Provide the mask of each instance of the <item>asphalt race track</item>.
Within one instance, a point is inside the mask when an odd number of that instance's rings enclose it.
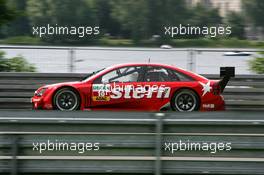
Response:
[[[263,170],[264,156],[263,152],[264,138],[264,133],[263,129],[264,121],[262,112],[215,112],[201,113],[197,112],[191,113],[146,113],[124,112],[89,112],[85,111],[73,112],[45,111],[12,111],[2,110],[0,116],[0,160],[0,174],[10,173],[15,174],[21,173],[26,174],[36,174],[44,172],[48,174],[67,173],[72,173],[76,174],[83,173],[125,174],[129,173],[138,174],[205,174],[249,174],[262,174]],[[231,142],[233,145],[232,151],[215,154],[211,154],[207,152],[177,152],[177,154],[172,154],[164,149],[164,143],[174,141],[180,140],[200,142]],[[32,150],[32,143],[36,142],[43,144],[47,140],[53,141],[74,142],[82,142],[87,141],[100,143],[100,151],[81,154],[75,152],[65,151],[58,151],[41,153]],[[10,151],[6,151],[8,147]]]
[[[66,173],[71,173],[75,174],[84,173],[125,174],[129,173],[138,174],[205,174],[249,174],[262,174],[264,170],[263,166],[264,160],[264,119],[263,112],[203,112],[181,113],[174,112],[160,113],[114,112],[95,112],[83,111],[71,112],[49,111],[18,111],[2,110],[0,114],[0,174],[13,173],[34,174],[45,173],[49,174]],[[91,144],[88,150],[81,152],[64,147],[59,149],[53,145],[60,144],[86,143],[93,144],[99,144],[98,150],[92,150]],[[210,144],[210,150],[188,151],[180,151],[175,145],[179,146],[181,142],[187,145],[191,143]],[[224,151],[217,147],[211,145],[230,143],[233,149]],[[78,146],[78,151],[82,148]]]
[[[169,117],[167,120],[186,121],[190,120],[191,122],[195,119],[198,121],[212,121],[216,120],[223,121],[255,121],[260,121],[264,120],[263,112],[254,111],[244,112],[246,111],[238,112],[225,112],[227,111],[219,112],[183,112],[185,113],[177,112],[160,113],[140,112],[113,112],[105,111],[101,112],[79,111],[44,111],[38,110],[34,111],[34,110],[30,111],[22,110],[15,111],[11,110],[1,110],[0,117],[0,121],[6,120],[9,118],[15,119],[28,120],[35,120],[39,121],[43,120],[60,121],[64,119],[69,122],[79,122],[97,120],[109,120],[140,121],[138,122],[147,121],[153,121],[156,119],[149,115],[152,114],[157,114],[166,115]]]

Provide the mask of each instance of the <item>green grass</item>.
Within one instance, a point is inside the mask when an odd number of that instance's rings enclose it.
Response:
[[[204,47],[220,48],[224,47],[233,48],[254,48],[264,46],[264,42],[258,41],[240,40],[239,40],[235,38],[223,39],[209,39],[206,38],[202,39],[182,39],[176,40],[176,39],[171,41],[171,45],[175,47]]]
[[[101,46],[105,46],[120,47],[118,46],[126,47],[130,47],[135,46],[132,40],[128,39],[115,39],[101,38],[98,43],[100,47],[101,44]]]
[[[9,44],[24,45],[39,45],[44,44],[40,41],[42,40],[39,38],[27,36],[17,36],[15,37],[11,37],[1,40],[0,39],[0,44]]]
[[[217,48],[221,48],[225,47],[230,48],[259,48],[264,47],[264,41],[259,41],[241,40],[234,38],[222,38],[214,39],[208,38],[186,39],[178,39],[168,40],[167,42],[163,42],[159,41],[159,42],[151,40],[143,40],[138,43],[136,43],[131,39],[120,39],[105,37],[98,39],[93,46],[97,46],[120,47],[160,47],[161,43],[168,44],[176,48],[189,47],[196,47]],[[0,44],[6,44],[27,45],[53,45],[55,44],[53,42],[52,44],[47,42],[42,41],[40,38],[27,36],[19,36],[15,37],[11,37],[1,40],[0,39]],[[74,46],[74,44],[59,43],[59,42],[54,45],[62,45],[68,46],[66,45]],[[86,43],[82,43],[75,46],[91,46],[91,44]]]

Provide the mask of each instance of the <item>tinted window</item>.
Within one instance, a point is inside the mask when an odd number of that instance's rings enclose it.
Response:
[[[102,76],[97,79],[96,79],[94,83],[102,83],[125,82],[137,82],[141,80],[142,78],[142,67],[136,66],[132,66],[130,67],[125,67],[117,69],[114,70]]]
[[[170,79],[169,74],[167,70],[161,67],[154,67],[148,66],[145,75],[145,81],[150,82],[159,82],[170,81]]]
[[[145,81],[148,82],[167,82],[184,81],[192,81],[194,80],[190,77],[184,74],[174,70],[168,69],[161,67],[148,66],[145,75]]]
[[[194,81],[194,79],[189,76],[182,73],[174,70],[168,69],[168,70],[170,73],[171,81],[186,81],[184,82],[189,81]]]

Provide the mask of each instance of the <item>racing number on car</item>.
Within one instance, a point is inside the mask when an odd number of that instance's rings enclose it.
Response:
[[[109,85],[101,84],[94,84],[92,87],[92,100],[95,101],[110,101],[110,97],[109,95],[110,91],[110,87]]]

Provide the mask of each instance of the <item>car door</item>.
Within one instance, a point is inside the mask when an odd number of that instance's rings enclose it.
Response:
[[[193,80],[189,77],[175,70],[170,69],[160,66],[147,66],[147,67],[144,74],[143,85],[148,92],[149,95],[146,96],[143,101],[143,105],[146,109],[151,110],[159,110],[166,106],[169,107],[171,99],[174,93],[175,92],[180,88],[193,84]]]
[[[165,105],[169,100],[170,99],[171,91],[170,78],[168,74],[167,70],[162,67],[158,66],[147,66],[145,70],[144,77],[143,82],[144,80],[143,86],[146,92],[146,95],[142,101],[142,105],[145,109],[152,110],[159,110],[161,106]]]
[[[139,99],[143,95],[138,95],[134,92],[138,87],[142,87],[143,73],[143,66],[126,66],[119,68],[115,69],[103,75],[95,80],[92,85],[91,106],[92,108],[111,109],[137,109],[141,103]]]

